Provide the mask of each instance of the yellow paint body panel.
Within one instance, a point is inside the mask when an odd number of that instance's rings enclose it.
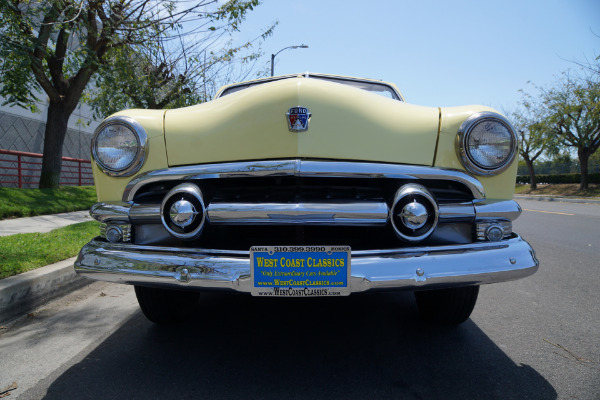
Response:
[[[114,116],[120,115],[131,117],[141,124],[148,136],[148,150],[145,162],[140,170],[134,176],[124,177],[111,177],[103,173],[93,161],[92,166],[98,199],[101,202],[122,200],[123,192],[127,184],[136,176],[146,172],[158,169],[163,169],[168,167],[163,129],[163,122],[164,110],[143,110],[136,109],[132,110],[127,110],[114,114]]]
[[[468,173],[462,164],[457,151],[458,143],[458,137],[457,133],[462,123],[472,114],[484,111],[499,112],[488,107],[472,105],[459,107],[441,108],[441,121],[439,142],[434,166],[446,169],[456,169],[464,171]],[[489,177],[471,174],[481,182],[485,191],[486,199],[495,200],[499,200],[512,199],[515,187],[515,179],[518,165],[517,156],[509,168],[498,175]]]
[[[412,105],[345,85],[316,79],[304,78],[292,78],[263,84],[196,106],[167,111],[165,117],[165,129],[169,166],[188,165],[232,161],[289,158],[307,158],[357,160],[424,165],[432,165],[439,121],[439,109]],[[286,115],[290,107],[306,107],[312,115],[308,129],[304,132],[289,132]]]
[[[483,106],[471,106],[444,108],[416,106],[345,85],[323,80],[298,77],[261,84],[200,105],[174,110],[127,110],[114,114],[132,117],[143,126],[148,136],[148,153],[143,167],[132,177],[111,177],[106,175],[92,162],[93,170],[99,201],[120,201],[126,185],[135,177],[146,172],[175,166],[249,160],[297,158],[364,161],[433,166],[440,168],[465,171],[457,152],[457,132],[462,123],[472,114],[483,111],[497,111]],[[483,184],[487,200],[512,199],[517,165],[516,159],[510,167],[498,176],[484,177],[471,174]],[[294,106],[307,107],[312,115],[308,130],[304,132],[290,132],[285,113]]]

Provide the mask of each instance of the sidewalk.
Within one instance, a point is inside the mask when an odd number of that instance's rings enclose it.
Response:
[[[54,229],[76,223],[90,221],[92,220],[88,210],[74,212],[23,218],[9,219],[0,221],[0,236],[6,236],[21,233],[31,233],[36,232],[43,233],[48,232]]]
[[[37,269],[0,280],[0,326],[20,316],[25,315],[33,309],[67,293],[92,282],[75,274],[73,267],[75,257]],[[4,220],[0,221],[0,236],[6,236],[19,233],[48,232],[54,229],[76,223],[92,220],[88,211],[78,211],[76,212]]]

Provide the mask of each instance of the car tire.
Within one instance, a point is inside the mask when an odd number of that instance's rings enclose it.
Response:
[[[139,286],[135,286],[135,293],[141,309],[147,319],[157,324],[172,324],[182,322],[188,319],[197,308],[199,294],[194,292],[172,290]]]
[[[464,287],[434,290],[427,290],[414,292],[415,297],[420,314],[425,319],[437,323],[451,325],[457,325],[464,322],[468,319],[472,312],[476,303],[479,291],[479,286]]]

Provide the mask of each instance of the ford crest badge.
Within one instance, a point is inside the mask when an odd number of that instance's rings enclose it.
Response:
[[[306,131],[310,122],[311,114],[307,108],[298,106],[299,107],[291,107],[286,114],[288,123],[289,130],[293,132],[299,132]]]

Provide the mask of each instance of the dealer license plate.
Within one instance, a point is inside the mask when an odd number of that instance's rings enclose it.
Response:
[[[250,248],[252,295],[257,296],[298,297],[341,296],[350,294],[350,269],[351,251],[350,246],[254,246]]]

